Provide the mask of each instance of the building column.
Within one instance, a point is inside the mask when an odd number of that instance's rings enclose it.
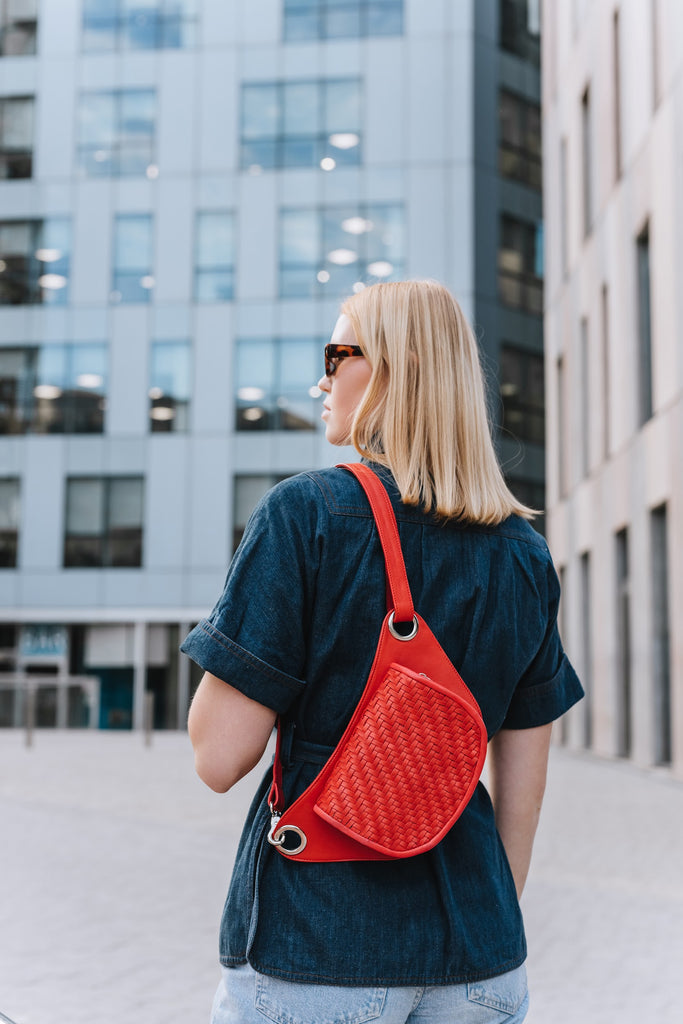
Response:
[[[190,675],[191,669],[189,657],[179,654],[178,661],[177,713],[177,727],[181,730],[185,730],[188,709],[190,684]],[[187,636],[191,628],[191,623],[181,622],[179,626],[180,635],[181,639]]]
[[[133,626],[133,665],[134,669],[133,692],[133,730],[140,730],[144,729],[144,708],[147,668],[147,622],[135,622]]]

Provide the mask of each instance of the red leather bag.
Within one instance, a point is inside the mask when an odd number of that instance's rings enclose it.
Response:
[[[464,810],[478,782],[486,755],[487,735],[478,704],[424,620],[415,612],[405,569],[395,516],[384,486],[374,472],[360,463],[343,466],[357,477],[369,498],[384,553],[388,586],[388,611],[382,625],[376,654],[363,695],[339,743],[315,780],[289,808],[283,811],[282,768],[280,760],[280,722],[269,802],[272,818],[268,840],[287,858],[307,862],[385,860],[414,856],[432,848],[444,837]]]

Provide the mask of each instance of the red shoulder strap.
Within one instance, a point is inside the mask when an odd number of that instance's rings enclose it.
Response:
[[[395,515],[389,498],[385,488],[378,476],[366,465],[358,463],[340,464],[338,468],[346,469],[356,477],[363,488],[369,501],[377,527],[385,559],[386,568],[395,622],[413,622],[414,608],[402,553]]]

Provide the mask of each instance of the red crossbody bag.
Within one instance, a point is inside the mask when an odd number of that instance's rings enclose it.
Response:
[[[388,612],[383,622],[372,668],[360,701],[338,745],[314,781],[288,809],[284,810],[280,753],[281,727],[279,723],[269,803],[272,817],[268,840],[287,858],[308,862],[383,860],[410,857],[429,850],[442,839],[465,809],[479,780],[486,754],[487,732],[477,702],[422,617],[415,612],[406,573],[395,516],[387,492],[375,472],[360,463],[342,466],[357,477],[369,500],[380,537],[386,565]],[[407,625],[405,636],[393,623]]]

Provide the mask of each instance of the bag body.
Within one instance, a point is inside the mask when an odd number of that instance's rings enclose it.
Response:
[[[381,481],[366,465],[352,464],[343,467],[356,476],[369,498],[385,557],[389,609],[383,622],[372,668],[360,701],[338,745],[318,776],[290,808],[283,812],[279,735],[269,802],[272,818],[269,840],[285,857],[309,862],[394,859],[414,856],[432,848],[443,838],[466,807],[480,777],[486,755],[487,733],[476,701],[425,621],[414,611],[393,510]]]

